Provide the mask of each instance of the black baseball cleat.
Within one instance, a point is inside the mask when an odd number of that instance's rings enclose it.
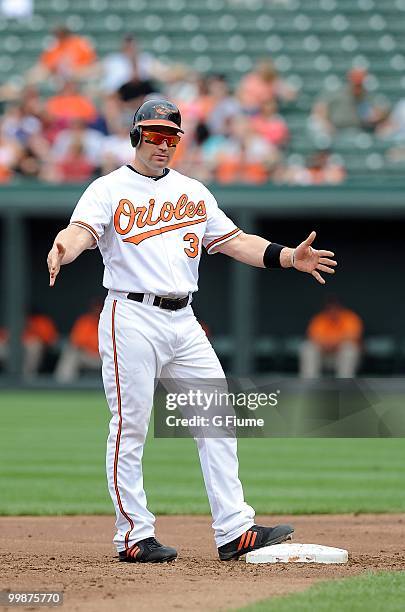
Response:
[[[219,558],[223,561],[237,559],[241,556],[251,551],[259,549],[268,546],[281,543],[291,539],[291,535],[294,531],[293,527],[287,524],[283,524],[272,527],[266,527],[254,525],[240,536],[236,539],[218,548]]]
[[[161,563],[174,560],[177,556],[177,551],[173,548],[163,545],[153,537],[149,537],[138,542],[126,550],[119,552],[119,560],[125,562],[156,563]]]

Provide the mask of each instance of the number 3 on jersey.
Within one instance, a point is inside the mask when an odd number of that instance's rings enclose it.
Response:
[[[198,254],[199,240],[198,236],[194,233],[186,233],[183,238],[184,241],[189,242],[189,247],[185,247],[184,250],[188,257],[195,258]]]

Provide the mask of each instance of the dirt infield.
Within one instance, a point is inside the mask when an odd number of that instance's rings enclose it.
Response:
[[[400,544],[405,534],[405,514],[398,515],[312,515],[301,517],[257,517],[257,523],[270,525],[279,522],[291,522],[295,527],[295,542],[320,543],[349,549],[350,562],[343,566],[326,566],[311,564],[250,565],[242,561],[225,563],[218,560],[208,517],[162,517],[158,519],[157,538],[179,549],[179,558],[175,563],[160,565],[123,564],[119,562],[111,543],[114,520],[111,516],[38,517],[0,517],[1,589],[44,590],[64,590],[63,611],[105,612],[115,610],[122,612],[165,609],[170,610],[225,610],[274,595],[285,594],[304,589],[314,582],[326,579],[347,577],[368,570],[405,570],[405,552]]]

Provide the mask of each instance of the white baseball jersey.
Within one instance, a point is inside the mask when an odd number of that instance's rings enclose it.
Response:
[[[203,245],[211,255],[218,246],[242,232],[219,208],[215,198],[203,184],[172,169],[162,176],[153,178],[142,175],[129,166],[122,167],[92,182],[80,198],[71,218],[71,223],[87,229],[96,240],[102,255],[105,267],[103,284],[106,288],[117,291],[151,293],[158,295],[183,296],[198,289],[198,267]]]

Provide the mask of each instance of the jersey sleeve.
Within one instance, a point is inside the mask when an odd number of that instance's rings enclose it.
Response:
[[[238,235],[242,232],[228,216],[220,209],[214,196],[207,190],[206,204],[207,216],[207,224],[205,233],[203,239],[203,245],[206,249],[208,254],[214,254],[219,246]]]
[[[96,248],[98,241],[103,235],[106,227],[110,224],[112,217],[112,210],[108,191],[100,180],[101,179],[97,179],[90,184],[84,192],[78,202],[74,210],[70,220],[70,224],[74,224],[87,230],[96,239],[96,245],[92,248]]]

